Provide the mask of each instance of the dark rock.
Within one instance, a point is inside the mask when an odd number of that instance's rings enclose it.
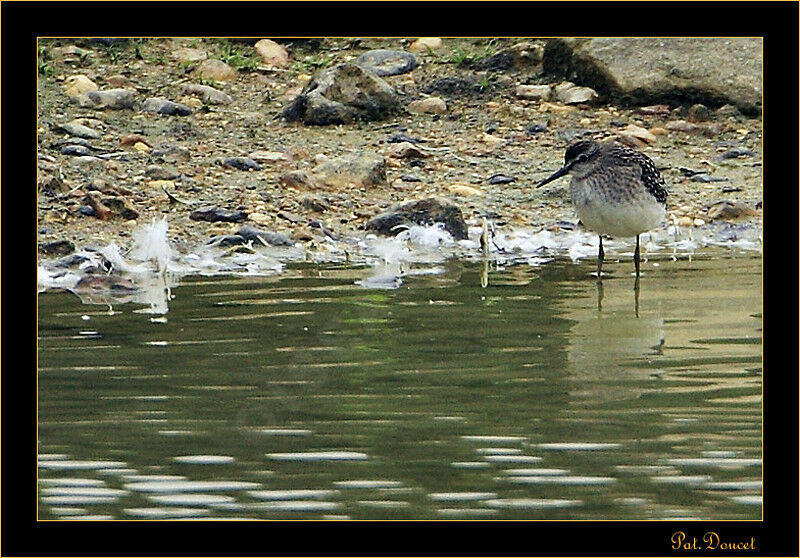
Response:
[[[280,233],[262,230],[246,225],[237,231],[236,235],[249,241],[253,241],[254,245],[263,241],[272,246],[292,246],[293,244],[290,238]]]
[[[151,97],[142,102],[141,110],[147,112],[151,112],[163,115],[189,116],[193,112],[191,108],[185,105],[171,101],[161,97]]]
[[[387,140],[388,143],[400,143],[407,142],[416,144],[417,143],[423,143],[427,140],[422,139],[414,138],[404,134],[395,134],[397,135],[390,136]]]
[[[715,177],[706,173],[697,173],[692,175],[690,179],[695,182],[710,183],[715,182],[730,181],[730,179],[721,177]]]
[[[379,120],[385,118],[398,108],[398,96],[391,86],[373,73],[355,64],[345,63],[322,71],[311,81],[282,113],[286,121],[301,121],[307,125],[323,125],[347,123],[358,119],[369,120]]]
[[[247,218],[247,214],[243,211],[229,211],[221,209],[218,207],[214,206],[200,209],[191,212],[189,216],[191,220],[214,222],[241,222]]]
[[[380,76],[390,76],[397,75],[409,72],[418,66],[418,62],[415,56],[409,52],[381,49],[367,51],[359,56],[356,63]]]
[[[455,240],[468,239],[467,227],[460,209],[455,205],[448,201],[436,198],[428,198],[408,202],[397,205],[375,217],[366,223],[365,229],[386,235],[396,235],[399,231],[398,226],[411,224],[426,225],[437,223],[443,223],[445,228]]]
[[[246,171],[249,170],[262,170],[263,167],[250,158],[246,157],[233,157],[224,159],[222,163],[225,167],[233,168]]]
[[[94,216],[95,212],[94,208],[89,205],[81,205],[78,210],[81,215],[88,216]]]
[[[754,152],[748,149],[744,148],[739,148],[735,147],[724,152],[715,158],[715,161],[721,161],[734,158],[754,156],[755,154]]]
[[[594,89],[601,95],[622,103],[642,105],[658,103],[669,104],[703,104],[714,108],[730,102],[747,115],[757,116],[761,113],[762,39],[758,38],[580,38],[576,39],[548,39],[544,50],[543,71]]]
[[[516,181],[516,178],[512,176],[509,176],[499,173],[492,175],[489,179],[489,184],[507,184]]]
[[[74,252],[75,248],[74,244],[68,240],[59,240],[51,242],[39,244],[38,249],[39,252],[45,255],[52,255],[65,256]]]
[[[406,182],[419,182],[423,181],[420,178],[413,175],[403,174],[405,175],[401,175],[400,179]]]
[[[473,80],[464,78],[444,77],[436,79],[421,89],[421,91],[428,94],[435,93],[445,94],[454,96],[465,95],[472,95],[483,92],[480,84]]]
[[[80,145],[67,145],[61,148],[61,153],[65,155],[76,156],[85,156],[91,154],[91,150],[87,147]]]
[[[532,136],[533,135],[547,131],[548,127],[546,123],[532,123],[526,130],[526,135]]]
[[[247,239],[241,236],[233,234],[235,235],[220,235],[212,237],[206,244],[210,246],[227,247],[233,246],[244,245],[249,241]]]

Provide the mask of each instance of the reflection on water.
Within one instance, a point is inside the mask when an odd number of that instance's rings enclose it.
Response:
[[[452,260],[436,275],[409,275],[392,289],[366,289],[372,270],[335,265],[296,264],[277,277],[196,278],[156,288],[161,298],[105,307],[84,305],[70,292],[46,292],[39,295],[39,519],[278,519],[761,519],[761,258],[753,255],[691,261],[665,261],[642,276],[637,304],[628,262],[606,264],[601,294],[590,275],[593,265],[553,261],[544,267],[512,266],[500,270]],[[153,311],[168,302],[169,320],[152,320],[136,310]]]

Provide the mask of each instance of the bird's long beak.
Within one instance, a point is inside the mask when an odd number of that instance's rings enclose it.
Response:
[[[550,176],[539,183],[534,187],[538,188],[541,187],[567,174],[570,170],[570,166],[565,166],[560,169]]]

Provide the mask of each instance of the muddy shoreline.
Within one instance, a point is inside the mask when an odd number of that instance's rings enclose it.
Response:
[[[690,229],[728,222],[761,229],[762,168],[762,120],[741,115],[734,107],[647,106],[640,107],[585,103],[570,104],[521,96],[520,85],[553,84],[535,63],[498,70],[481,69],[481,61],[523,40],[446,39],[441,47],[414,53],[420,64],[410,72],[382,78],[400,94],[403,109],[383,120],[326,126],[310,126],[280,118],[283,110],[321,69],[350,61],[373,49],[407,50],[414,40],[334,39],[281,43],[289,58],[285,65],[266,64],[250,43],[216,39],[162,39],[111,42],[40,40],[38,87],[38,151],[39,159],[37,233],[39,246],[65,240],[76,248],[110,244],[130,247],[136,226],[167,218],[171,243],[179,251],[207,243],[213,236],[232,234],[245,225],[279,233],[300,244],[318,241],[328,232],[338,237],[361,238],[366,221],[402,201],[439,196],[458,205],[470,227],[489,219],[498,230],[528,228],[554,230],[577,221],[571,208],[565,181],[535,191],[533,184],[560,166],[565,146],[579,138],[618,140],[641,149],[657,162],[669,187],[668,212],[671,223]],[[294,171],[312,172],[321,162],[367,151],[385,158],[385,184],[287,185],[285,175]],[[124,87],[136,92],[137,105],[121,110],[81,108],[65,92],[76,76],[85,76],[102,90]],[[206,59],[224,59],[235,74],[224,81],[198,77],[200,61],[180,60],[175,53],[183,48],[205,52]],[[138,103],[149,97],[161,97],[192,108],[191,115],[166,115],[140,110]],[[205,84],[232,97],[228,105],[207,103],[181,89],[184,84]],[[74,136],[63,131],[66,123],[81,123],[99,132],[99,137],[83,142],[87,151],[66,150]],[[190,219],[191,212],[210,207],[247,215],[239,222],[207,222]],[[92,207],[92,197],[111,196],[135,213],[113,212],[105,217]],[[418,113],[408,111],[408,103],[436,96],[446,104],[444,112]],[[242,170],[225,162],[233,158],[257,159],[259,170]],[[414,157],[397,147],[403,138],[419,149]]]

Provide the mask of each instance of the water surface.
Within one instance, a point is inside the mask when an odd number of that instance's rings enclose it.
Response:
[[[761,256],[721,252],[701,259],[665,259],[644,274],[636,297],[631,261],[607,262],[602,288],[590,276],[594,264],[556,260],[540,267],[517,265],[490,270],[487,287],[481,288],[482,264],[449,259],[435,275],[406,276],[398,288],[365,289],[372,270],[338,264],[290,264],[283,274],[271,277],[184,278],[173,290],[166,319],[156,318],[139,304],[85,305],[71,292],[48,291],[39,295],[38,412],[39,519],[761,519]]]

